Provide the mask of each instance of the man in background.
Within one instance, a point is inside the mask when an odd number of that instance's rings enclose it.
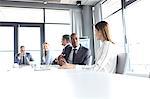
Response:
[[[71,43],[70,39],[70,35],[66,34],[62,36],[62,44],[64,47],[62,53],[64,53],[67,48],[72,46],[71,45],[70,41]]]
[[[33,61],[34,61],[30,53],[27,53],[25,50],[25,46],[21,46],[20,49],[20,53],[16,54],[15,57],[15,63],[19,64],[20,65],[30,65],[30,62]]]
[[[63,47],[64,45],[64,47],[61,54],[64,55],[65,53],[67,48],[71,47],[71,45],[70,41],[71,43],[70,39],[70,35],[66,34],[62,36],[62,42],[61,40]],[[53,65],[56,64],[58,64],[58,56],[57,58],[55,58],[54,62],[53,60]]]

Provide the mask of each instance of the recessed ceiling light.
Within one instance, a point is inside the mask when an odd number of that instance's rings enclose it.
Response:
[[[81,6],[81,1],[76,1],[76,5],[79,6]]]
[[[47,1],[43,1],[43,5],[44,3],[45,5],[49,2]]]

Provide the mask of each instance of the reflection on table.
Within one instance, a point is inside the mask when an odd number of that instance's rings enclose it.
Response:
[[[53,70],[58,69],[59,65],[35,65],[37,64],[23,65],[13,64],[13,66],[8,66],[12,68],[8,68],[7,71],[46,71],[47,69],[47,71],[52,69]]]
[[[12,68],[8,68],[7,71],[7,72],[11,72],[16,71],[14,72],[18,71],[16,72],[23,72],[21,71],[25,72],[27,72],[31,71],[29,72],[40,71],[79,71],[75,69],[59,69],[60,66],[58,65],[38,65],[34,64],[28,65],[21,65],[15,64],[11,66],[8,66]],[[84,69],[83,71],[85,71]]]

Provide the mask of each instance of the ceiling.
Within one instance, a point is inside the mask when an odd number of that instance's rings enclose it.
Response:
[[[6,1],[10,1],[15,2],[15,1],[24,2],[31,2],[44,3],[42,2],[47,1],[48,3],[52,3],[65,4],[71,4],[75,5],[76,3],[76,1],[81,1],[81,5],[93,5],[100,1],[101,0],[0,0],[0,1],[4,1],[2,2]]]

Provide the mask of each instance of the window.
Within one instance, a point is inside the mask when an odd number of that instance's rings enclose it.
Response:
[[[149,31],[149,26],[150,16],[148,8],[149,9],[150,9],[149,2],[149,0],[143,0],[136,2],[130,5],[126,8],[126,25],[127,31],[126,29],[127,35],[129,46],[130,64],[133,71],[138,71],[145,70],[149,68],[150,68],[150,63],[149,59],[150,55],[150,49],[149,45],[150,39],[149,40],[150,35]]]
[[[120,9],[121,9],[121,0],[108,0],[103,4],[102,5],[102,12],[103,18],[105,18],[109,16],[111,14]]]
[[[49,9],[45,9],[45,22],[48,23],[66,23],[70,24],[71,23],[71,19],[70,12],[69,10],[55,10]]]
[[[112,39],[112,40],[119,48],[118,49],[118,53],[122,53],[125,52],[125,46],[124,48],[125,41],[124,37],[125,38],[123,31],[122,16],[122,11],[121,10],[116,13],[105,19],[109,24],[110,28],[110,32]]]
[[[0,7],[0,21],[5,22],[44,22],[43,13],[43,9],[37,9],[25,8],[21,8],[7,7]]]
[[[5,27],[7,26],[3,27],[0,26],[0,71],[6,71],[10,68],[12,68],[8,66],[12,66],[12,65],[14,61],[14,27]]]

